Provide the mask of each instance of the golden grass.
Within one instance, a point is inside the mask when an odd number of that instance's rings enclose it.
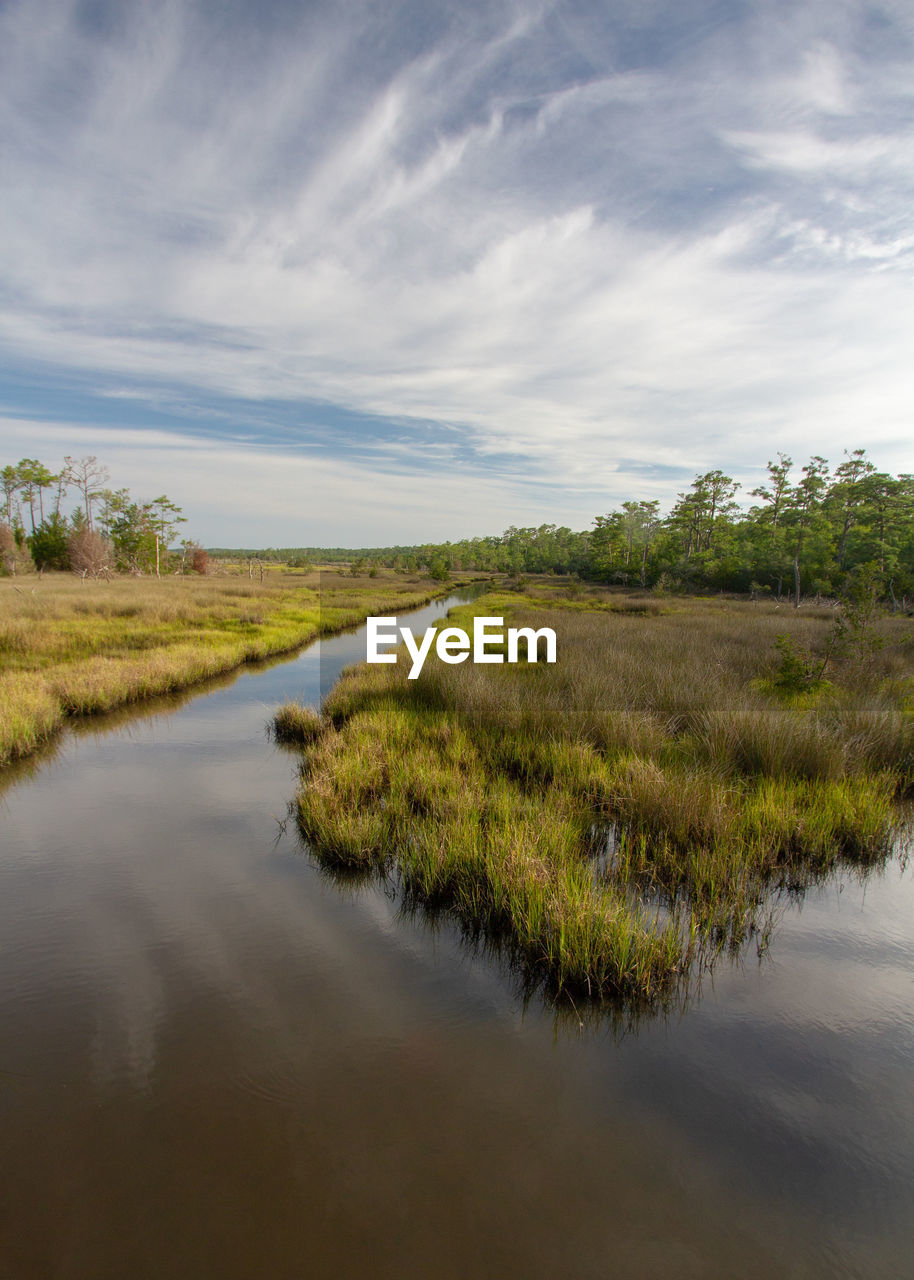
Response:
[[[119,578],[108,583],[86,584],[70,575],[47,575],[17,583],[0,579],[0,765],[30,752],[56,731],[68,716],[109,711],[124,704],[175,690],[229,671],[245,663],[296,649],[316,636],[357,624],[368,614],[415,607],[440,591],[440,585],[423,578],[383,574],[372,580],[317,572],[294,575],[268,571],[263,582],[242,577],[180,578]]]

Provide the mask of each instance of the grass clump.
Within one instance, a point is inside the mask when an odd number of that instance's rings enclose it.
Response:
[[[319,737],[322,729],[322,722],[319,714],[311,707],[293,701],[285,704],[279,708],[275,714],[273,722],[274,735],[277,741],[288,744],[308,745]]]
[[[683,955],[679,938],[671,928],[657,932],[628,905],[610,885],[597,883],[579,854],[584,833],[582,817],[557,794],[536,796],[492,775],[468,733],[427,712],[411,713],[389,701],[348,720],[341,731],[330,727],[309,752],[305,767],[308,781],[298,796],[297,811],[301,831],[330,866],[398,871],[409,899],[453,911],[468,927],[506,935],[528,968],[565,989],[611,990],[630,996],[658,993]]]
[[[558,991],[654,1001],[682,982],[689,970],[752,936],[774,892],[800,889],[839,864],[876,865],[888,855],[899,830],[898,799],[914,787],[914,720],[910,703],[912,654],[907,620],[885,621],[881,645],[868,649],[866,680],[859,680],[852,661],[833,659],[828,697],[786,700],[773,685],[778,655],[774,642],[787,625],[795,643],[811,650],[828,640],[830,617],[786,617],[776,606],[679,600],[643,614],[596,599],[541,597],[529,582],[522,593],[492,593],[451,612],[448,622],[470,629],[473,614],[503,616],[507,625],[554,626],[559,640],[555,665],[447,665],[430,658],[417,681],[407,681],[404,664],[350,668],[325,703],[323,726],[309,747],[296,806],[301,831],[325,865],[399,875],[407,899],[453,913],[467,929],[504,943],[524,970]]]

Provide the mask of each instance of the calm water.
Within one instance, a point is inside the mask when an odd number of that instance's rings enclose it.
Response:
[[[296,758],[268,742],[264,727],[276,703],[291,695],[314,701],[322,681],[365,652],[362,636],[345,636],[148,713],[109,719],[65,736],[57,751],[10,775],[0,820],[0,1279],[337,1278],[612,1277],[911,1277],[914,1268],[914,887],[898,862],[863,885],[847,877],[787,908],[767,958],[717,970],[685,1012],[622,1032],[561,1021],[540,1004],[524,1007],[500,962],[471,951],[451,929],[406,917],[380,888],[340,888],[313,866],[284,817],[296,783]],[[443,611],[441,604],[410,616],[413,628]]]

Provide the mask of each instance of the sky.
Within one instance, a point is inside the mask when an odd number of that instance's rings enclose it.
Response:
[[[779,450],[797,461],[864,446],[880,470],[914,472],[914,9],[909,0],[483,0],[0,0],[0,463],[95,454],[139,498],[166,492],[188,516],[187,535],[217,546],[384,545],[497,533],[512,524],[584,527],[628,498],[657,498],[666,510],[697,473],[718,467],[742,482],[744,502]]]

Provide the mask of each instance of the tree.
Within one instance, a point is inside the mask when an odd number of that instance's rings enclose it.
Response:
[[[429,564],[428,570],[431,578],[436,581],[445,582],[450,578],[450,564],[448,559],[443,554],[432,558]]]
[[[119,492],[117,504],[112,506],[109,513],[109,533],[118,567],[136,573],[141,573],[155,563],[156,541],[155,533],[151,525],[148,506],[130,501],[128,492],[124,490]]]
[[[72,476],[70,466],[69,459],[66,459],[59,473],[55,476],[56,492],[54,513],[59,516],[63,498],[66,492],[68,485],[72,483]]]
[[[3,523],[0,527],[0,574],[15,576],[20,573],[26,572],[33,568],[32,561],[27,548],[23,546],[15,531],[9,524]]]
[[[205,576],[210,571],[210,559],[207,551],[197,543],[191,540],[183,540],[182,545],[182,571],[185,564],[189,571]]]
[[[37,498],[36,484],[33,478],[33,467],[37,469],[40,465],[36,460],[28,459],[21,459],[16,469],[19,480],[19,488],[23,496],[24,504],[28,507],[32,532],[34,533],[36,525],[35,512],[35,505]]]
[[[590,553],[588,559],[588,575],[600,581],[610,582],[615,573],[622,571],[621,549],[624,542],[623,518],[617,510],[605,516],[596,516],[595,521],[595,528],[590,537]]]
[[[799,608],[801,599],[802,561],[804,549],[810,541],[820,544],[827,535],[822,507],[822,501],[828,485],[828,461],[817,454],[802,469],[803,478],[790,493],[785,519],[792,531],[794,583],[794,607]]]
[[[39,523],[44,522],[43,491],[53,486],[57,479],[39,460],[25,458],[18,463],[19,486],[29,507],[31,528],[33,535],[36,529],[35,506],[37,500],[39,511]]]
[[[738,509],[733,498],[740,485],[718,469],[696,477],[689,492],[678,495],[678,500],[667,521],[671,527],[679,530],[684,542],[684,553],[687,561],[695,553],[712,549],[721,522],[727,522]]]
[[[595,528],[589,539],[585,570],[588,576],[604,581],[629,582],[636,571],[641,586],[646,586],[648,573],[648,557],[662,528],[658,500],[646,501],[625,501],[620,510],[595,519]]]
[[[624,529],[627,549],[626,562],[630,561],[640,551],[639,580],[642,587],[646,586],[647,559],[649,550],[661,526],[659,515],[659,501],[627,501],[622,504]]]
[[[912,512],[909,487],[905,484],[906,477],[896,478],[872,469],[861,482],[862,494],[854,514],[858,522],[854,561],[856,565],[869,562],[876,566],[883,579],[893,579],[899,564],[898,551],[901,544],[905,525],[910,523]]]
[[[180,509],[163,494],[151,501],[147,506],[150,522],[155,538],[155,575],[160,576],[160,547],[164,545],[166,551],[170,541],[175,537],[179,524],[187,522]]]
[[[153,571],[160,576],[162,550],[176,534],[178,524],[185,522],[180,509],[164,495],[145,503],[133,501],[126,489],[115,491],[101,491],[99,496],[103,499],[102,519],[112,541],[118,565],[133,572]]]
[[[40,524],[28,541],[32,556],[38,570],[65,570],[70,567],[68,542],[70,533],[65,520],[58,512],[54,512]]]
[[[777,586],[777,594],[780,599],[784,575],[789,571],[783,516],[789,501],[790,489],[790,473],[794,460],[779,452],[777,464],[768,460],[769,485],[753,489],[752,495],[761,498],[765,506],[752,509],[749,514],[754,529],[749,531],[749,539],[753,578],[757,575],[764,579],[770,577]],[[751,551],[752,533],[757,530],[759,535],[755,542],[755,554]]]
[[[94,454],[76,460],[69,456],[63,460],[69,477],[68,482],[73,484],[82,494],[87,528],[92,529],[92,506],[100,496],[109,477],[108,469],[100,464]]]
[[[837,549],[837,566],[839,570],[844,570],[848,536],[858,519],[867,496],[867,480],[876,470],[875,466],[865,458],[865,449],[856,449],[850,454],[845,450],[846,460],[836,468],[826,501],[826,508],[835,513],[836,524],[840,526]]]
[[[790,485],[789,478],[793,463],[792,459],[782,453],[778,453],[778,462],[774,463],[769,460],[767,466],[769,477],[769,488],[759,487],[751,491],[753,496],[761,497],[768,505],[768,518],[772,528],[777,528],[789,493]]]
[[[113,550],[110,542],[97,531],[85,524],[71,533],[68,544],[69,562],[73,571],[83,577],[89,576],[95,578],[103,576],[107,579],[114,566]]]
[[[110,538],[112,534],[112,527],[114,519],[125,511],[131,503],[130,491],[125,488],[114,490],[105,488],[98,491],[97,497],[100,507],[98,519],[98,526],[103,535]]]
[[[21,486],[21,478],[18,467],[7,464],[0,473],[0,483],[4,497],[2,516],[11,528],[17,527],[21,522],[21,515],[18,503],[14,499]]]

